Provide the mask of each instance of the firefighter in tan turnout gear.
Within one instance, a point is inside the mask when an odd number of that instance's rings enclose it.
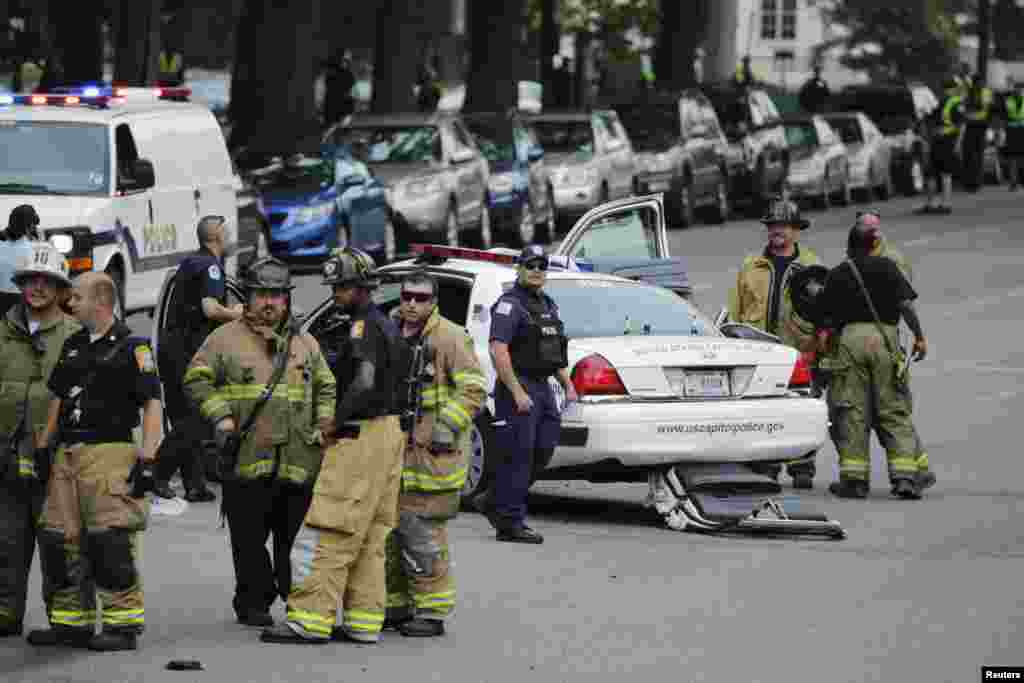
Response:
[[[462,328],[442,317],[437,309],[437,281],[425,271],[413,272],[403,279],[396,319],[403,337],[414,349],[417,344],[426,350],[420,415],[411,433],[405,452],[399,508],[399,525],[389,538],[387,564],[388,596],[388,623],[397,626],[402,635],[425,637],[443,635],[445,620],[455,608],[455,590],[447,525],[459,509],[461,492],[466,480],[471,424],[486,397],[485,381],[470,336]]]
[[[287,598],[292,579],[288,556],[312,496],[312,489],[321,465],[325,435],[332,433],[336,391],[334,378],[314,337],[296,332],[290,310],[291,279],[287,265],[273,258],[265,258],[251,265],[244,283],[247,301],[242,319],[221,326],[204,341],[184,375],[184,387],[205,418],[213,423],[221,450],[219,468],[224,479],[223,502],[230,533],[236,583],[233,605],[239,623],[251,626],[272,626],[269,609],[278,597]],[[272,557],[265,545],[273,535]]]
[[[46,384],[67,338],[81,329],[81,324],[60,309],[61,294],[71,287],[66,259],[48,243],[37,242],[30,246],[28,256],[13,272],[13,280],[22,292],[20,300],[9,309],[0,324],[0,475],[0,638],[22,634],[30,569],[35,549],[38,519],[44,502],[49,471],[48,453],[35,450],[37,439],[45,427],[50,396]],[[44,600],[49,605],[49,591],[44,584]],[[89,616],[94,616],[90,602]]]
[[[70,300],[71,310],[84,328],[68,338],[48,382],[51,398],[46,430],[39,442],[57,446],[39,540],[46,582],[53,590],[49,613],[52,628],[30,632],[28,639],[34,645],[87,644],[90,649],[104,651],[135,649],[144,625],[144,598],[138,561],[140,534],[146,527],[149,509],[144,494],[153,487],[152,468],[160,438],[160,387],[153,356],[146,340],[132,337],[129,328],[113,315],[118,292],[112,279],[104,273],[88,272],[77,278]],[[92,606],[81,599],[84,577],[91,575],[98,589],[102,612],[103,632],[94,636]],[[142,449],[134,443],[133,429],[139,425],[142,409]]]
[[[352,318],[347,348],[334,367],[340,389],[335,415],[337,441],[328,448],[313,494],[313,500],[291,552],[295,582],[288,597],[287,622],[262,631],[263,642],[292,643],[327,643],[332,637],[367,643],[377,642],[385,617],[385,550],[387,538],[396,525],[405,439],[397,413],[396,391],[399,380],[408,374],[409,361],[395,324],[371,302],[370,293],[378,285],[372,257],[356,249],[348,248],[334,252],[323,266],[324,283],[333,287],[335,305]],[[342,624],[335,629],[339,607],[342,613]]]
[[[767,214],[761,220],[767,230],[768,242],[762,254],[746,256],[738,274],[736,284],[730,294],[728,307],[729,319],[735,322],[745,323],[779,337],[783,343],[802,351],[813,351],[815,343],[814,325],[800,318],[793,305],[790,283],[793,276],[803,268],[820,264],[819,258],[811,249],[798,243],[797,235],[811,224],[803,218],[797,204],[783,197],[772,201]],[[812,489],[815,466],[813,457],[788,463],[787,470],[793,480],[794,489]],[[781,468],[777,465],[757,468],[777,478]]]

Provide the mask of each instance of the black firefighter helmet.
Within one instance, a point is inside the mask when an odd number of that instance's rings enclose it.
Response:
[[[798,270],[789,278],[790,294],[794,309],[801,318],[816,325],[823,325],[824,317],[820,302],[820,295],[824,289],[829,271],[824,265],[809,265]]]
[[[765,215],[761,218],[761,223],[766,225],[777,224],[782,224],[791,225],[802,231],[810,226],[810,222],[802,216],[801,211],[798,204],[790,199],[786,196],[781,196],[773,199],[768,206],[768,210]]]
[[[291,281],[290,270],[287,264],[274,257],[264,257],[251,264],[246,271],[242,284],[247,292],[257,289],[284,291],[292,291],[295,287]]]

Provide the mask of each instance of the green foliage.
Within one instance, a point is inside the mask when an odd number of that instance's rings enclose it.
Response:
[[[964,9],[971,0],[919,0],[915,2],[883,4],[875,0],[836,0],[830,9],[826,9],[826,21],[843,26],[849,31],[848,35],[824,43],[817,48],[818,55],[834,47],[842,47],[845,53],[840,60],[846,67],[896,79],[926,78],[951,70],[957,62],[956,54],[960,33],[953,14]]]
[[[557,18],[562,35],[586,30],[593,32],[598,36],[606,38],[609,44],[609,56],[616,61],[630,61],[636,58],[620,38],[628,31],[634,28],[644,35],[652,37],[656,35],[660,24],[659,0],[559,0]],[[541,0],[528,0],[528,21],[531,31],[539,31],[541,27]]]

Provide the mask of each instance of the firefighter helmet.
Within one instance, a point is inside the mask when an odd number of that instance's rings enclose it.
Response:
[[[819,296],[823,290],[829,273],[828,269],[821,265],[811,265],[798,269],[789,280],[790,294],[794,309],[801,318],[817,325],[822,325],[824,321]]]
[[[242,284],[248,292],[254,289],[277,290],[288,291],[294,289],[287,264],[273,257],[265,257],[251,264],[247,270]]]
[[[20,287],[23,280],[35,275],[44,275],[50,277],[63,287],[71,287],[68,264],[63,254],[54,246],[47,242],[31,242],[31,252],[22,259],[12,278],[15,283]]]
[[[379,283],[377,276],[375,263],[372,257],[364,251],[351,247],[346,247],[342,249],[335,249],[322,267],[324,285],[333,285],[356,286],[368,288],[375,288]]]
[[[784,197],[779,197],[772,200],[768,208],[768,212],[762,217],[761,222],[766,225],[775,224],[783,224],[792,225],[801,230],[806,229],[810,224],[808,220],[803,218],[799,207],[796,202]]]

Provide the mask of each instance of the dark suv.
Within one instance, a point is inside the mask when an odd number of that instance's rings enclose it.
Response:
[[[668,205],[675,215],[677,224],[684,227],[693,223],[695,208],[708,205],[715,222],[727,221],[730,211],[728,192],[729,180],[726,158],[728,145],[714,110],[706,97],[696,91],[687,91],[680,94],[662,94],[614,106],[633,143],[636,168],[637,190],[640,194],[666,192]]]
[[[828,107],[834,111],[862,111],[873,120],[885,137],[891,152],[891,173],[895,184],[904,194],[915,195],[921,193],[925,188],[929,143],[925,133],[925,120],[939,105],[939,101],[928,86],[918,83],[885,85],[879,84],[848,86],[832,96]]]
[[[768,92],[758,88],[738,88],[732,84],[704,84],[700,89],[711,102],[723,127],[728,144],[728,168],[730,175],[730,196],[735,200],[749,201],[755,210],[760,210],[768,199],[781,193],[785,184],[789,168],[789,150],[781,117]]]

